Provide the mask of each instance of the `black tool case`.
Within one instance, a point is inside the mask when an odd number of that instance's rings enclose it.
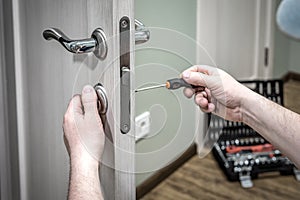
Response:
[[[210,115],[208,134],[213,138],[219,137],[213,148],[213,154],[222,169],[230,181],[240,181],[243,188],[249,188],[253,186],[252,179],[258,178],[259,174],[266,172],[278,171],[282,175],[286,175],[295,174],[298,181],[299,181],[300,175],[299,171],[295,168],[292,162],[277,149],[250,127],[240,122],[231,122],[214,115]],[[275,80],[261,81],[255,80],[257,81],[242,81],[242,83],[254,91],[283,106],[283,84],[282,80]]]

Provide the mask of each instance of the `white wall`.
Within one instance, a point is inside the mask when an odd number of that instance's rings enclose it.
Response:
[[[135,3],[135,17],[145,24],[149,28],[151,33],[150,40],[146,44],[136,46],[136,87],[142,87],[151,84],[163,83],[168,79],[178,77],[183,70],[191,65],[195,64],[196,56],[196,45],[195,41],[196,35],[196,0],[183,1],[181,0],[137,0]],[[136,177],[137,186],[150,176],[157,170],[163,167],[177,157],[189,147],[193,140],[195,131],[195,108],[193,100],[187,100],[182,93],[181,89],[177,91],[173,92],[163,89],[159,89],[136,94],[136,116],[146,111],[150,111],[151,115],[151,128],[150,137],[141,141],[136,144],[136,169],[139,172]]]

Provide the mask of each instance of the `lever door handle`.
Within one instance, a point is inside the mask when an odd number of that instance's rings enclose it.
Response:
[[[78,54],[93,52],[99,59],[103,60],[106,58],[107,54],[107,48],[106,37],[104,31],[100,28],[95,29],[92,34],[90,38],[85,39],[73,40],[69,38],[60,30],[56,28],[49,28],[43,32],[43,37],[47,40],[56,39],[64,48],[73,53]]]
[[[140,20],[135,19],[135,44],[140,44],[144,43],[148,41],[150,37],[150,32],[144,25],[144,24],[139,21]]]
[[[66,36],[62,31],[57,28],[50,28],[43,31],[43,37],[47,40],[51,40],[53,39],[58,41],[64,48],[70,52],[77,54],[87,53],[92,52],[100,59],[103,60],[106,58],[108,49],[106,36],[104,32],[101,28],[98,28],[94,30],[91,36],[91,38],[73,40]],[[135,44],[140,44],[144,43],[148,41],[150,37],[150,32],[139,20],[135,20]]]

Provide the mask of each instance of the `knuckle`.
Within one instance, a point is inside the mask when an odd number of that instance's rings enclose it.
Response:
[[[63,124],[67,124],[71,122],[72,121],[71,116],[69,113],[65,113],[64,117],[63,118]]]

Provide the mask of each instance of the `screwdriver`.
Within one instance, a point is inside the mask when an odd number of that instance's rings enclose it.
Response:
[[[153,89],[165,87],[170,90],[173,90],[178,89],[182,87],[192,88],[198,90],[196,91],[200,91],[204,90],[204,87],[200,86],[195,86],[188,83],[181,78],[175,78],[167,80],[165,84],[163,84],[147,87],[142,88],[134,90],[136,91],[134,92],[139,92]]]

